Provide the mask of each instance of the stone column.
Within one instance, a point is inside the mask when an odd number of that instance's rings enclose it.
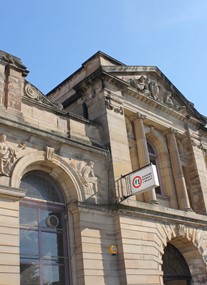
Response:
[[[144,125],[143,121],[146,117],[146,116],[139,114],[137,114],[137,118],[133,121],[134,125],[135,135],[136,142],[138,155],[139,167],[143,167],[149,164],[150,164],[150,160],[148,151],[147,142],[145,134]],[[145,201],[147,202],[154,203],[158,203],[156,196],[155,189],[153,189],[144,193]]]
[[[181,163],[178,148],[175,134],[177,131],[173,129],[170,129],[170,131],[167,135],[167,138],[170,155],[173,173],[176,189],[179,207],[183,210],[190,210],[190,204],[186,185]]]

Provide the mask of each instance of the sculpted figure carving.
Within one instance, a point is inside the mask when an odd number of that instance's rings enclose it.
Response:
[[[86,188],[86,193],[92,195],[94,195],[96,192],[97,194],[97,180],[98,180],[94,173],[94,162],[92,161],[84,162],[86,161],[79,161],[71,159],[70,164],[76,171],[80,177],[81,181],[82,181]]]
[[[150,92],[148,84],[148,79],[146,78],[143,75],[141,76],[137,79],[134,79],[130,80],[130,84],[135,88],[144,93],[149,94],[150,94]]]
[[[171,107],[173,107],[173,105],[174,105],[172,100],[171,97],[171,92],[167,91],[165,94],[166,98],[165,96],[165,103]]]
[[[149,87],[149,88],[153,97],[156,99],[158,98],[159,90],[160,92],[159,87],[156,81],[152,80],[151,82],[150,80]]]
[[[147,82],[145,77],[143,76],[142,76],[138,79],[137,80],[136,84],[137,82],[137,89],[141,90],[139,91],[143,91],[147,88],[146,87]]]
[[[173,109],[177,111],[183,115],[187,114],[186,106],[181,106],[172,95],[170,91],[166,90],[160,83],[153,79],[147,77],[143,75],[142,75],[137,79],[133,78],[129,80],[129,84],[133,87],[135,88],[145,95],[152,97],[157,101],[160,103],[164,104]]]
[[[0,134],[0,174],[2,175],[9,176],[10,172],[11,172],[11,168],[14,162],[17,157],[14,149],[9,146],[8,145],[6,142],[6,135]]]

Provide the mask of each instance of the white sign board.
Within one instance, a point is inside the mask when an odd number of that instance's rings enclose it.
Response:
[[[129,177],[130,179],[130,183],[132,194],[139,194],[147,191],[158,186],[159,186],[158,176],[157,173],[156,166],[151,164],[138,170],[135,172],[131,173]]]

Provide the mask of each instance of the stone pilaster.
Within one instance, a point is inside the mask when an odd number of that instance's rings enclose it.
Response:
[[[22,86],[22,73],[16,69],[16,68],[11,65],[7,65],[6,70],[6,77],[5,88],[6,92],[5,97],[5,105],[6,109],[12,109],[16,110],[21,111],[21,106]]]
[[[177,143],[175,133],[176,135],[176,130],[172,129],[170,129],[170,131],[167,135],[167,139],[169,148],[170,156],[172,167],[175,184],[179,207],[183,210],[189,210],[190,208],[190,204],[186,186],[184,174],[182,169],[182,165],[180,159]]]
[[[5,93],[5,64],[2,64],[2,62],[0,62],[0,105],[1,107],[4,103]]]
[[[204,148],[202,144],[202,138],[199,134],[187,132],[186,145],[188,142],[189,146],[188,157],[191,162],[188,166],[188,172],[190,180],[190,188],[191,198],[193,206],[193,209],[198,213],[202,214],[206,214],[207,212],[207,187],[206,164],[206,150],[204,150]]]
[[[0,105],[2,105],[7,109],[14,111],[15,115],[20,113],[21,109],[21,99],[23,92],[23,87],[25,79],[25,78],[29,72],[26,67],[22,64],[21,59],[18,58],[12,55],[2,51],[0,51]]]
[[[136,140],[138,157],[139,165],[141,167],[143,167],[149,164],[150,164],[150,160],[148,151],[147,142],[145,134],[144,125],[143,121],[146,117],[144,115],[138,114],[136,119],[133,121],[134,125],[135,135]],[[145,200],[148,202],[154,203],[158,203],[157,200],[156,196],[155,189],[153,189],[145,193],[144,194]]]

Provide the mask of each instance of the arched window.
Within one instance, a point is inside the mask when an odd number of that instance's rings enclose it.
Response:
[[[161,182],[159,170],[157,155],[152,145],[148,142],[147,141],[148,151],[150,160],[150,164],[151,163],[156,166],[158,175],[159,182],[160,186],[157,186],[155,189],[156,193],[158,194],[162,194],[161,189]]]
[[[64,200],[60,188],[50,175],[38,171],[34,171],[24,175],[19,188],[26,189],[26,197],[21,201],[20,208],[20,233],[21,285],[50,285],[48,284],[62,285],[69,284],[68,271],[68,254],[66,242],[65,207],[63,202]]]
[[[177,249],[172,245],[168,243],[167,246],[164,251],[162,269],[164,274],[163,278],[164,282],[165,285],[178,285],[176,284],[185,285],[190,285],[191,283],[191,276],[190,271],[186,262],[184,258],[178,249]]]

